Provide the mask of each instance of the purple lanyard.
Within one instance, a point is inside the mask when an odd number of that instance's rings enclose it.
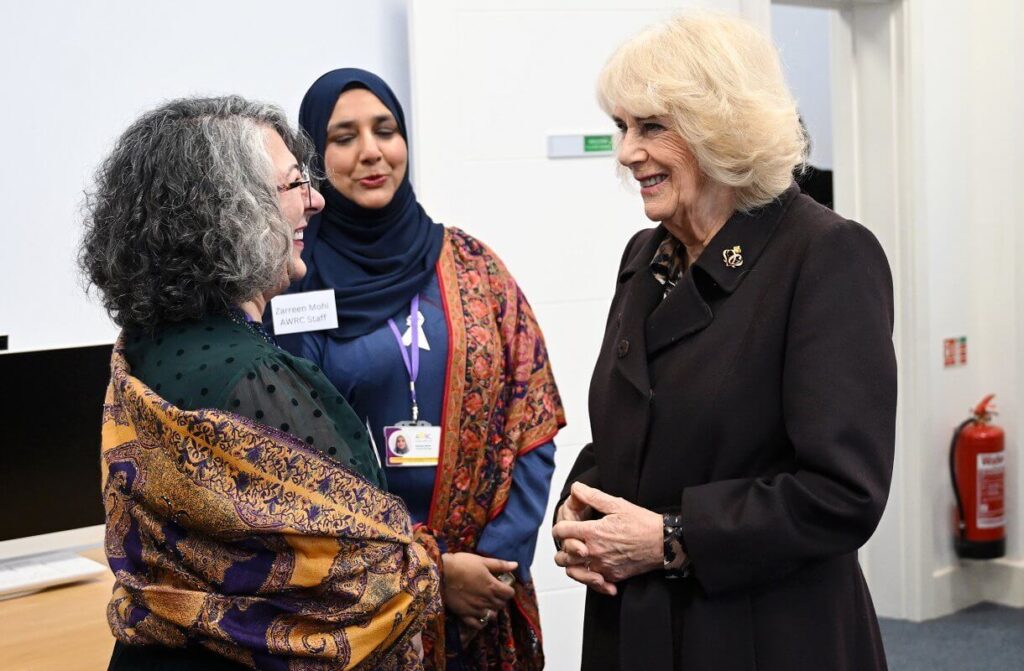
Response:
[[[410,317],[411,341],[411,352],[406,350],[400,330],[393,319],[388,320],[389,325],[398,343],[404,364],[409,375],[412,406],[412,422],[418,421],[418,408],[416,390],[415,386],[419,370],[419,340],[418,335],[420,330],[419,317],[419,298],[418,294],[412,299]]]

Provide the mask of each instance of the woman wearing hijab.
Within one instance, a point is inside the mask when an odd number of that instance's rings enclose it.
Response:
[[[280,337],[282,346],[317,363],[365,422],[378,450],[390,488],[407,502],[419,542],[428,548],[442,575],[446,614],[424,632],[425,666],[435,669],[540,669],[543,663],[537,604],[529,572],[553,470],[554,436],[565,420],[539,326],[521,290],[495,253],[462,230],[434,223],[417,201],[408,177],[408,131],[400,104],[386,83],[370,72],[343,68],[323,75],[307,92],[300,110],[300,124],[313,140],[324,176],[325,209],[309,223],[302,257],[309,271],[291,291],[333,290],[339,327]],[[397,433],[405,439],[405,454],[396,453]]]

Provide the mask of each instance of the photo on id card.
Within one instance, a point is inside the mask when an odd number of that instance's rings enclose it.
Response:
[[[386,447],[386,465],[397,467],[426,466],[437,466],[439,456],[441,428],[437,426],[421,425],[411,425],[409,426],[388,426],[384,428],[384,435]]]

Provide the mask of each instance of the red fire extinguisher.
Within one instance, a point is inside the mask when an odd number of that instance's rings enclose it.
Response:
[[[961,423],[954,432],[950,448],[949,461],[951,479],[958,510],[958,526],[954,548],[960,558],[983,559],[1002,557],[1005,553],[1005,476],[1004,431],[989,422],[996,411],[988,406],[995,395],[989,394],[977,405],[970,418]]]

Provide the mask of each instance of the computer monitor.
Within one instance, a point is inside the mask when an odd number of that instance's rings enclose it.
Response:
[[[111,344],[56,349],[0,353],[0,385],[4,391],[0,409],[0,475],[0,558],[55,549],[53,542],[35,541],[24,537],[61,538],[59,533],[104,524],[104,515],[100,487],[100,444],[102,407],[109,376]],[[86,535],[64,534],[67,539],[79,538],[94,541],[101,537],[94,531]]]

